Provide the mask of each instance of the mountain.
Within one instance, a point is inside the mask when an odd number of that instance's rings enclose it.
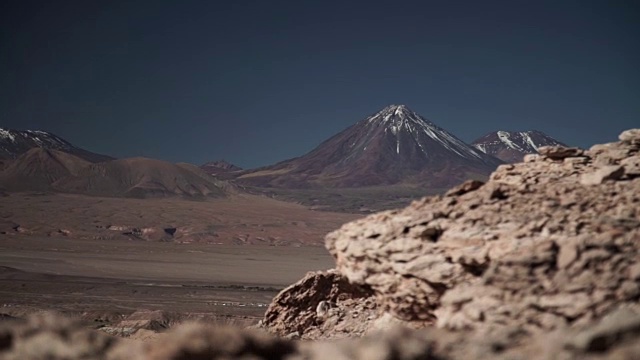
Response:
[[[202,170],[211,175],[217,175],[219,174],[242,170],[242,168],[228,162],[224,160],[219,160],[217,161],[208,162],[200,166]]]
[[[0,172],[0,188],[9,191],[49,191],[111,197],[135,197],[139,198],[154,197],[180,196],[189,198],[218,197],[225,196],[223,184],[193,165],[185,164],[175,164],[158,160],[143,158],[120,159],[98,163],[91,163],[77,156],[61,151],[38,148],[33,148],[14,160]]]
[[[203,173],[196,167],[192,168],[159,160],[137,157],[92,164],[81,170],[76,175],[58,181],[54,188],[60,191],[100,196],[131,197],[143,198],[150,197],[181,196],[186,197],[220,197],[225,195],[218,181],[208,175]]]
[[[486,154],[460,140],[453,135],[403,105],[391,105],[355,124],[325,141],[312,151],[300,157],[262,168],[241,172],[236,179],[238,183],[255,186],[288,188],[361,187],[400,184],[422,185],[433,188],[447,188],[468,179],[485,177],[501,163],[498,159]]]
[[[494,156],[508,163],[521,162],[526,154],[538,153],[538,148],[542,146],[566,146],[566,145],[540,131],[533,130],[531,131],[517,132],[501,131],[497,131],[489,133],[484,136],[473,141],[472,145],[486,154]]]
[[[60,180],[77,174],[84,168],[90,165],[91,163],[81,158],[62,151],[50,150],[42,148],[32,148],[14,160],[8,163],[0,172],[0,188],[13,191],[47,191],[53,189],[53,184]]]
[[[77,156],[87,161],[95,163],[114,159],[112,157],[105,155],[93,153],[73,145],[67,141],[51,133],[42,131],[32,130],[24,130],[24,131],[0,128],[0,159],[15,159],[33,148],[40,148],[61,151]]]

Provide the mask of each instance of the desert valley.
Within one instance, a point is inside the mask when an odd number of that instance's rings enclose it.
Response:
[[[379,341],[400,359],[532,356],[543,339],[540,331],[558,331],[558,339],[552,350],[565,356],[595,356],[622,346],[624,354],[637,354],[637,346],[626,349],[626,338],[637,335],[638,319],[605,335],[607,340],[573,346],[574,337],[623,303],[638,311],[640,272],[638,272],[640,133],[635,129],[621,134],[620,141],[585,150],[572,148],[538,131],[492,132],[468,144],[403,105],[390,105],[335,135],[307,154],[258,169],[243,169],[221,160],[199,166],[143,158],[118,159],[81,149],[48,132],[0,129],[0,312],[4,318],[2,335],[14,339],[0,349],[8,359],[89,345],[88,358],[180,358],[179,353],[236,357],[234,351],[254,351],[259,358],[325,358],[327,349],[349,358],[369,358],[367,341]],[[264,348],[243,347],[241,342],[197,349],[172,329],[196,320],[203,326],[230,325],[263,330],[281,338],[262,338]],[[59,339],[42,353],[29,353],[45,346],[22,332],[36,330],[57,335],[59,331],[96,332],[119,340],[106,347],[91,344],[92,340]],[[365,340],[359,343],[319,343],[309,346],[295,340],[327,340],[371,335],[382,329],[436,327],[449,332],[382,333],[380,340]],[[215,336],[235,330],[182,330],[198,332],[191,335],[215,344]],[[450,348],[460,335],[489,331],[487,339],[473,338],[458,349]],[[498,332],[497,323],[509,324],[523,333],[507,335]],[[602,285],[594,274],[606,274],[610,285]],[[609,263],[591,263],[589,259],[608,259]],[[250,342],[252,331],[232,336],[246,336]]]
[[[640,1],[414,1],[152,1],[2,0],[0,4],[0,360],[565,360],[640,360],[640,71]]]
[[[391,105],[365,118],[326,141],[306,155],[263,168],[245,170],[223,161],[208,162],[200,167],[183,163],[175,164],[147,158],[118,159],[82,149],[53,134],[40,131],[1,130],[0,148],[2,152],[0,223],[4,291],[0,300],[6,315],[20,317],[42,310],[56,310],[108,330],[132,316],[151,322],[160,312],[168,314],[160,329],[188,319],[204,319],[255,326],[276,293],[308,272],[331,268],[333,261],[324,248],[324,236],[344,224],[372,212],[405,205],[427,194],[437,194],[467,179],[483,179],[504,160],[489,155],[507,153],[506,162],[536,151],[539,146],[561,144],[543,134],[493,132],[471,146],[402,105]],[[133,327],[108,331],[136,333],[138,329]]]

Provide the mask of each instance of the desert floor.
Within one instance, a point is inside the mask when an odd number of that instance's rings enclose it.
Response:
[[[279,290],[301,278],[307,271],[326,269],[333,266],[333,260],[323,247],[291,247],[253,246],[157,243],[122,241],[75,240],[58,238],[27,237],[5,237],[0,243],[0,312],[16,316],[39,310],[52,310],[70,314],[107,319],[139,310],[163,310],[187,318],[202,315],[239,318],[231,321],[253,323],[260,318],[271,299]]]
[[[244,195],[233,195],[226,198],[191,201],[177,198],[141,199],[95,197],[69,194],[14,193],[0,197],[0,235],[26,235],[83,239],[114,240],[125,239],[187,243],[230,244],[246,245],[250,244],[299,246],[312,245],[322,247],[324,235],[346,222],[362,216],[351,214],[311,210],[306,206],[275,200],[264,196]]]
[[[177,320],[203,318],[242,324],[256,323],[278,291],[301,278],[308,271],[332,268],[335,263],[322,245],[324,234],[357,216],[346,214],[312,211],[303,206],[255,196],[246,196],[197,202],[173,199],[119,199],[47,194],[13,194],[0,198],[0,220],[4,225],[0,232],[0,312],[19,317],[35,311],[52,310],[104,322],[119,319],[138,310],[160,310],[174,314]],[[133,228],[157,230],[146,234],[126,234]],[[178,228],[173,236],[162,233],[165,226]]]

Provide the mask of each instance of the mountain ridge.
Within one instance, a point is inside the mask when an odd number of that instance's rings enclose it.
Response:
[[[565,146],[567,145],[542,132],[537,130],[519,131],[504,131],[500,130],[491,132],[475,140],[470,144],[487,154],[494,156],[508,163],[521,162],[525,154],[534,154],[538,153],[538,148],[542,146]]]
[[[194,165],[186,164],[175,164],[160,160],[139,157],[114,160],[96,163],[92,163],[67,152],[42,148],[32,148],[0,170],[0,188],[6,191],[34,191],[57,192],[110,197],[133,197],[138,198],[180,196],[188,198],[221,197],[226,196],[225,185],[204,172]]]
[[[242,168],[225,160],[221,159],[222,160],[210,161],[201,165],[200,168],[207,173],[211,175],[217,175],[230,172],[242,170]]]
[[[480,151],[464,142],[442,128],[411,110],[406,105],[391,105],[357,122],[326,140],[306,154],[271,165],[241,172],[236,180],[241,183],[249,185],[271,187],[312,188],[325,187],[358,187],[403,184],[411,184],[445,188],[471,178],[485,177],[501,163],[501,161]]]
[[[92,152],[76,146],[64,139],[50,132],[38,130],[17,130],[0,127],[0,159],[7,160],[15,159],[33,148],[41,148],[62,151],[79,157],[87,161],[94,163],[116,159],[110,156]]]

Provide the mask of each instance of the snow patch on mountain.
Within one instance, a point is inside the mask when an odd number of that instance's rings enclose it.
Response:
[[[511,162],[516,162],[521,161],[524,155],[538,152],[539,147],[544,146],[554,146],[559,145],[564,146],[564,144],[539,131],[531,130],[533,131],[508,132],[510,131],[498,131],[490,133],[474,141],[472,145],[479,150],[489,155],[495,156],[504,161]]]
[[[531,137],[528,132],[520,132],[521,135],[526,141],[534,150],[538,151],[538,147],[535,143]]]
[[[497,134],[500,140],[506,145],[511,148],[519,150],[523,150],[520,147],[510,140],[510,133],[509,133],[505,131],[498,131]]]
[[[353,188],[402,184],[420,185],[425,188],[444,189],[469,179],[486,176],[502,162],[496,158],[488,155],[466,143],[403,105],[390,105],[357,122],[326,140],[306,154],[269,166],[237,173],[236,180],[239,184],[263,187],[290,188]]]
[[[6,129],[0,128],[0,138],[8,139],[13,142],[15,142],[15,135],[10,131]]]
[[[41,148],[61,151],[73,154],[91,162],[96,162],[110,160],[114,158],[108,156],[92,153],[86,150],[76,147],[63,139],[49,132],[38,130],[16,130],[4,128],[0,128],[0,159],[14,159],[25,153],[32,148]]]
[[[365,120],[370,126],[385,126],[384,133],[389,132],[397,137],[396,153],[400,155],[400,150],[401,136],[403,132],[410,134],[423,153],[427,156],[424,141],[418,133],[423,133],[449,150],[464,158],[477,159],[483,159],[482,153],[462,141],[443,129],[409,109],[404,105],[390,105]]]

